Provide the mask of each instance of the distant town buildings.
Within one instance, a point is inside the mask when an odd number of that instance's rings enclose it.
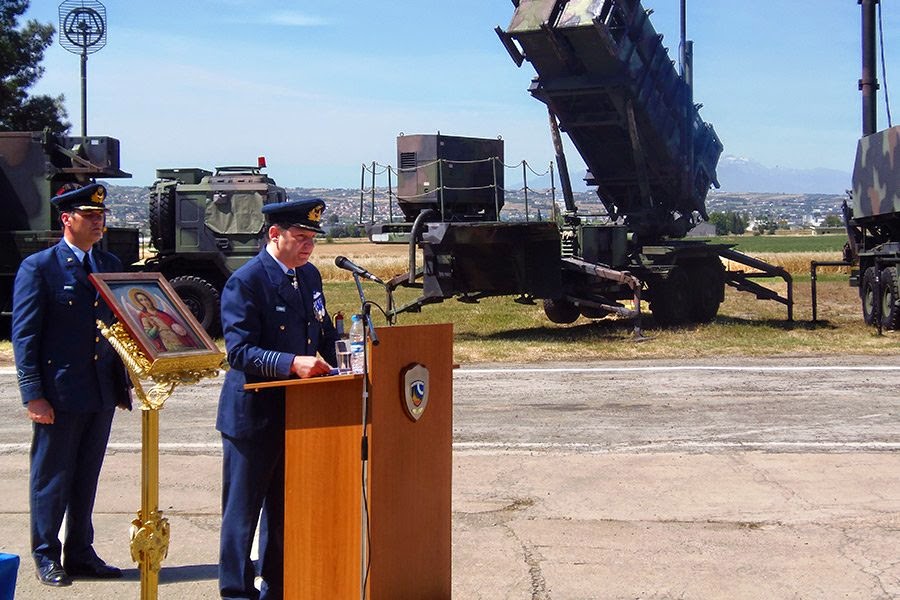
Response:
[[[751,230],[762,219],[770,220],[778,224],[779,229],[809,229],[823,224],[827,215],[841,215],[842,195],[806,194],[723,193],[713,190],[708,196],[706,204],[708,212],[735,212],[745,216]],[[387,189],[377,188],[373,197],[371,191],[348,188],[287,188],[289,198],[319,197],[324,199],[328,206],[325,220],[327,225],[366,223],[374,221],[404,220],[394,198],[392,206],[387,205]],[[534,190],[523,190],[506,190],[504,207],[501,212],[502,219],[512,221],[533,220],[551,220],[554,201],[560,211],[565,209],[561,190],[542,189]],[[148,215],[149,189],[145,187],[116,185],[105,181],[109,189],[111,212],[109,225],[141,228],[149,236]],[[582,216],[605,215],[605,210],[594,192],[575,192],[575,201]]]

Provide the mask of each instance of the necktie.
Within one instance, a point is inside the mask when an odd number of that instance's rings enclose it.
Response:
[[[82,265],[84,269],[87,274],[91,274],[92,273],[92,269],[89,255],[86,253],[83,258]]]

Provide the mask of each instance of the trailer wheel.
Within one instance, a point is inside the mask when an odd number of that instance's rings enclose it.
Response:
[[[896,267],[887,267],[882,272],[881,282],[882,292],[882,303],[881,307],[882,325],[883,328],[892,330],[897,329],[900,324],[900,307],[898,307],[898,300],[900,300],[900,290],[898,290],[898,280]]]
[[[684,267],[674,266],[669,272],[667,277],[655,280],[651,287],[652,297],[650,309],[657,324],[661,326],[668,326],[682,324],[690,320],[691,313],[690,280]]]
[[[703,323],[708,323],[714,320],[724,296],[725,281],[724,276],[724,267],[721,261],[716,257],[693,265],[688,271],[688,275],[690,282],[690,287],[694,294],[691,300],[691,317],[694,322]]]
[[[579,308],[572,303],[564,299],[543,299],[543,305],[544,311],[547,317],[551,322],[559,324],[570,324],[577,320],[580,314]]]
[[[862,304],[862,310],[864,322],[868,325],[875,325],[875,319],[876,306],[875,287],[876,271],[874,267],[868,267],[864,273],[860,292]]]
[[[219,318],[220,310],[220,295],[214,286],[204,279],[194,276],[179,276],[171,280],[171,285],[182,300],[186,304],[202,327],[213,337],[219,335],[221,327]]]

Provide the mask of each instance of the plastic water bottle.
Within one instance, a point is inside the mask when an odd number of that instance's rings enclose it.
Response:
[[[354,314],[352,318],[351,326],[349,332],[349,337],[351,353],[351,364],[353,373],[363,373],[364,369],[364,345],[365,343],[363,321],[360,315]]]

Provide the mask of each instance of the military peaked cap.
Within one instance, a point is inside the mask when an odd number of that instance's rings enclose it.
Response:
[[[298,227],[314,231],[318,233],[325,233],[321,226],[321,220],[325,207],[325,202],[320,199],[305,199],[264,205],[261,210],[266,216],[270,224],[286,227]]]
[[[102,185],[97,183],[92,183],[64,193],[51,198],[51,203],[61,212],[70,212],[74,210],[94,211],[98,210],[103,211],[107,210],[104,203],[106,198],[107,192],[106,188]]]

